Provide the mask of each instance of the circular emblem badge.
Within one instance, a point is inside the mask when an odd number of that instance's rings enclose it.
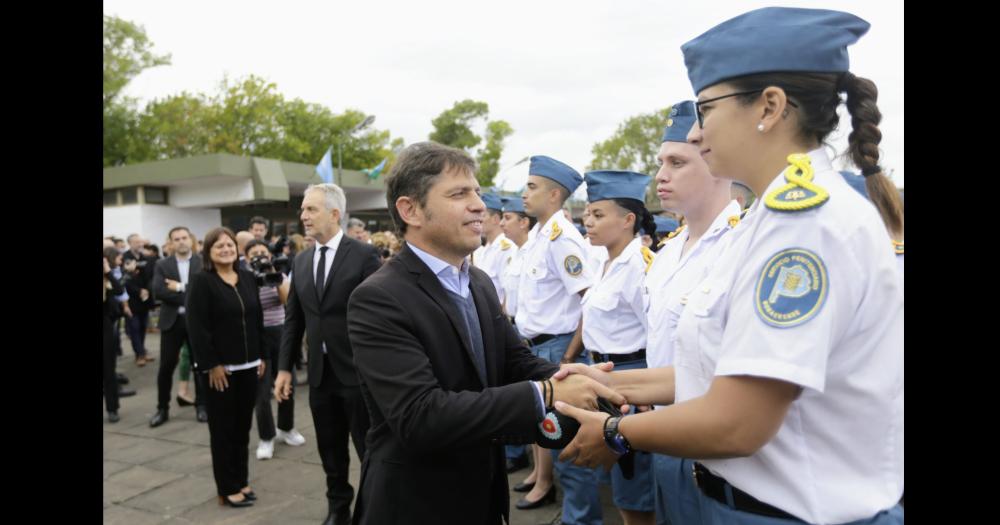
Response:
[[[548,412],[543,420],[539,425],[540,430],[545,437],[552,440],[559,440],[562,436],[562,431],[557,420],[554,412]]]
[[[574,255],[570,255],[565,258],[564,263],[564,267],[567,272],[572,276],[577,276],[582,272],[583,268],[582,263],[578,257]]]
[[[793,248],[780,251],[771,257],[765,264],[760,275],[754,296],[756,313],[766,324],[780,328],[788,328],[805,323],[820,311],[825,301],[828,291],[828,276],[825,266],[819,256],[808,250],[800,248]]]

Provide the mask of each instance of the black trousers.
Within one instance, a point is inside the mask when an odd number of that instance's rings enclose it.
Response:
[[[349,463],[348,435],[351,439],[359,458],[363,460],[365,448],[365,436],[370,425],[369,414],[358,387],[344,387],[338,382],[327,358],[323,355],[323,381],[318,387],[310,388],[309,401],[314,423],[318,449],[327,479],[327,496],[332,510],[347,513],[354,496],[353,487],[348,483]]]
[[[217,494],[223,496],[235,494],[248,484],[249,439],[257,388],[257,367],[249,369],[237,371],[227,376],[229,387],[221,392],[208,388],[206,395],[213,472],[217,487]]]
[[[260,440],[268,441],[274,438],[276,434],[272,408],[273,395],[272,391],[275,379],[278,371],[276,366],[280,344],[282,326],[264,327],[264,352],[266,367],[265,377],[259,379],[256,409],[257,427]],[[294,390],[295,386],[293,381],[291,394],[288,400],[278,403],[278,417],[277,428],[287,432],[294,427]]]
[[[117,327],[117,323],[113,321],[105,314],[103,317],[103,329],[102,344],[103,362],[102,369],[103,389],[106,407],[107,412],[118,411],[119,407],[118,385],[115,371],[117,356],[117,348],[115,342],[117,335],[115,331]]]
[[[186,315],[178,315],[174,325],[168,330],[161,331],[160,363],[157,377],[158,391],[158,401],[157,408],[161,410],[169,410],[173,375],[179,361],[181,347],[187,342]],[[205,373],[193,373],[195,388],[195,404],[199,406],[206,406],[204,394],[207,389],[207,377]]]

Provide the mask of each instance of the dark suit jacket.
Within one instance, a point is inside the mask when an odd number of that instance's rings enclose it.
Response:
[[[309,357],[308,362],[308,376],[310,387],[318,387],[323,379],[323,361],[322,342],[326,343],[328,360],[339,384],[346,387],[357,387],[358,380],[353,361],[353,352],[347,333],[347,300],[356,287],[380,268],[379,258],[374,247],[351,238],[345,234],[338,245],[331,268],[325,279],[325,286],[322,298],[317,295],[313,267],[316,250],[308,250],[295,258],[292,274],[292,284],[286,304],[286,317],[283,330],[278,364],[279,370],[291,371],[294,353],[301,347],[303,332],[307,335]]]
[[[187,289],[183,292],[177,292],[169,290],[166,285],[165,279],[169,278],[175,281],[181,282],[176,256],[172,256],[157,261],[153,277],[152,294],[161,302],[158,326],[160,330],[168,330],[173,327],[178,315],[178,308],[185,305]],[[194,273],[201,271],[202,263],[200,254],[192,254],[189,271],[189,280]]]
[[[466,338],[463,318],[438,279],[407,245],[355,291],[349,303],[349,331],[363,395],[371,416],[355,519],[360,524],[424,523],[473,525],[498,522],[509,515],[509,499],[502,444],[532,443],[541,415],[535,388],[525,380],[550,377],[559,367],[532,355],[502,312],[491,278],[477,268],[470,268],[470,286],[480,321],[487,367],[487,385],[482,384],[472,361],[473,355]]]
[[[141,315],[148,311],[153,305],[152,292],[151,288],[157,259],[143,255],[136,256],[130,249],[123,254],[123,261],[134,260],[138,262],[145,261],[145,266],[137,268],[137,272],[131,275],[130,278],[123,283],[129,295],[129,306],[133,313],[137,315]],[[139,289],[146,289],[150,291],[150,298],[142,302]]]

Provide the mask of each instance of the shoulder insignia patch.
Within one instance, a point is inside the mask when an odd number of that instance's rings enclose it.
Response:
[[[781,212],[797,212],[819,207],[829,199],[829,194],[825,189],[813,183],[814,173],[809,156],[805,154],[797,153],[788,156],[789,165],[782,174],[788,183],[765,195],[765,205],[770,209]]]
[[[812,318],[820,311],[828,294],[829,285],[827,272],[824,264],[818,255],[811,251],[801,248],[791,248],[776,253],[765,263],[758,281],[754,295],[755,310],[762,321],[771,326],[779,328],[787,328],[800,325]]]
[[[549,238],[551,242],[555,240],[561,235],[562,231],[557,222],[553,222],[552,226],[552,230]]]
[[[501,250],[506,250],[512,247],[512,243],[505,239],[501,239],[500,246]]]
[[[892,240],[893,247],[894,249],[894,253],[897,255],[904,255],[904,242],[900,241]]]
[[[653,261],[654,256],[654,252],[647,247],[641,246],[641,251],[645,267],[644,273],[648,273],[648,271]]]
[[[577,256],[573,255],[568,255],[564,260],[564,267],[568,274],[572,276],[577,276],[581,274],[583,270],[583,265],[581,261]]]

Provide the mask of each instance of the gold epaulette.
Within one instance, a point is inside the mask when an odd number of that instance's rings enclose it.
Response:
[[[893,247],[894,249],[894,253],[898,255],[904,255],[904,243],[905,242],[901,241],[892,240]]]
[[[809,156],[800,152],[787,157],[789,165],[782,174],[788,183],[765,195],[765,205],[770,209],[782,212],[797,212],[819,207],[829,199],[829,194],[825,189],[813,183],[814,173]]]
[[[561,235],[562,231],[557,222],[553,222],[552,227],[552,231],[550,235],[550,241],[554,241],[555,240]]]
[[[686,227],[686,225],[682,225],[672,232],[668,233],[665,239],[667,240],[671,239],[675,237],[683,231]]]
[[[642,256],[645,264],[645,268],[644,273],[648,273],[648,271],[653,261],[654,256],[654,252],[647,247],[642,245],[641,250]]]

